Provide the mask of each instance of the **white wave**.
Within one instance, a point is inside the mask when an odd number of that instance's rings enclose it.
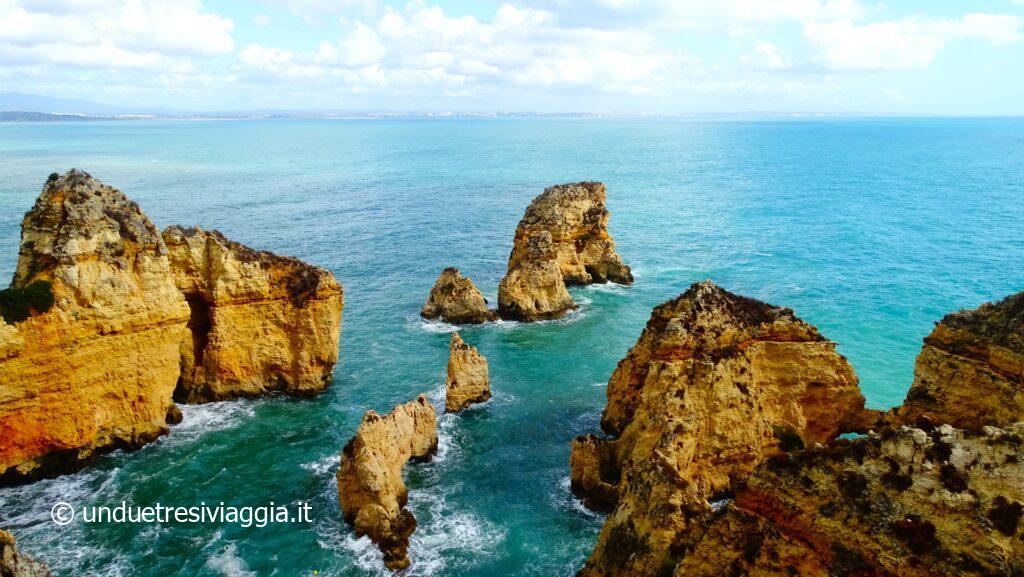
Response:
[[[597,520],[606,518],[604,514],[587,508],[580,499],[573,494],[571,488],[571,478],[567,476],[559,480],[559,489],[552,493],[554,503],[558,508],[567,509],[588,518]]]
[[[595,292],[601,292],[617,294],[624,294],[629,290],[629,286],[610,282],[602,284],[598,283],[586,285],[583,290]]]
[[[183,418],[181,423],[171,427],[169,435],[160,440],[161,445],[171,444],[188,443],[210,432],[232,428],[254,416],[256,407],[264,401],[258,401],[242,399],[236,400],[190,405],[178,405],[182,412]]]
[[[334,453],[325,456],[315,461],[301,464],[301,468],[312,472],[317,476],[327,476],[329,473],[332,477],[340,465],[340,453]]]
[[[255,571],[250,571],[246,563],[237,553],[237,548],[235,544],[231,543],[207,559],[205,566],[211,569],[226,577],[247,577],[256,575]]]

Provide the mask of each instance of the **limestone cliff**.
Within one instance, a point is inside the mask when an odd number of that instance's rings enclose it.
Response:
[[[997,303],[988,303],[976,309],[949,314],[939,322],[925,341],[916,363],[914,381],[899,415],[911,424],[919,415],[926,415],[936,422],[977,430],[986,425],[1003,425],[1024,420],[1024,292],[1008,297]]]
[[[473,347],[464,342],[458,333],[453,333],[450,343],[450,353],[447,367],[446,390],[446,412],[458,412],[472,404],[487,401],[491,396],[487,360]]]
[[[163,232],[175,283],[187,300],[191,313],[189,321],[190,334],[181,342],[181,375],[174,399],[186,402],[206,402],[238,397],[252,397],[274,392],[305,396],[316,394],[328,385],[337,358],[343,305],[343,289],[330,272],[295,259],[253,249],[228,240],[219,232],[173,226]]]
[[[679,545],[703,515],[710,511],[710,501],[735,490],[757,465],[778,452],[830,441],[842,432],[864,428],[863,400],[852,367],[818,331],[788,310],[729,293],[708,281],[693,285],[679,297],[656,308],[640,338],[612,375],[602,425],[613,441],[590,436],[577,439],[572,448],[572,486],[586,501],[612,510],[581,576],[660,575],[675,562]]]
[[[428,299],[421,311],[421,316],[428,319],[440,319],[446,322],[454,324],[480,324],[497,318],[496,313],[488,309],[488,303],[474,283],[467,277],[463,277],[457,268],[449,267],[441,272],[429,294]]]
[[[408,496],[402,477],[402,469],[408,460],[429,460],[437,450],[436,414],[433,407],[422,394],[417,400],[398,406],[389,414],[383,417],[371,410],[366,413],[355,435],[343,449],[337,477],[340,503],[346,522],[353,524],[356,534],[368,536],[383,552],[385,565],[391,569],[402,569],[410,564],[407,554],[409,537],[416,528],[415,518],[405,507]]]
[[[186,323],[190,312],[184,298],[174,285],[166,249],[158,230],[133,201],[83,172],[73,170],[62,176],[53,174],[23,221],[19,258],[12,288],[23,288],[42,282],[50,283],[54,304],[44,312],[36,311],[12,325],[0,322],[0,481],[9,482],[73,470],[103,449],[137,447],[168,431],[165,421],[179,373],[179,345],[188,333]]]
[[[972,434],[951,427],[887,429],[868,438],[774,458],[757,470],[732,504],[713,516],[679,548],[681,559],[674,572],[675,577],[706,577],[754,575],[783,577],[832,575],[926,577],[1024,575],[1024,545],[1020,523],[1024,499],[1024,422],[1004,429],[986,428],[984,434]]]
[[[9,532],[0,529],[0,577],[51,577],[51,573],[46,566],[18,552],[15,539]]]
[[[572,301],[565,289],[566,285],[612,282],[629,285],[633,279],[629,268],[615,251],[615,244],[607,230],[609,213],[605,206],[606,191],[603,184],[596,182],[582,182],[549,187],[531,203],[517,227],[508,264],[508,272],[499,289],[499,313],[505,318],[520,320],[536,320],[556,318],[573,308]]]

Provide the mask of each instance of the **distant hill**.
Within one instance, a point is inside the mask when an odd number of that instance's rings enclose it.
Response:
[[[61,114],[80,114],[94,116],[138,115],[175,115],[190,114],[190,111],[166,108],[148,108],[124,107],[99,103],[87,100],[59,98],[11,92],[0,93],[0,112],[27,112]]]

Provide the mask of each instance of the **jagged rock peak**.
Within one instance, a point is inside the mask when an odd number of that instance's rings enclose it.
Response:
[[[602,427],[610,434],[620,434],[629,421],[639,399],[640,391],[653,363],[662,361],[692,359],[702,362],[717,362],[731,356],[741,356],[751,344],[758,342],[822,343],[824,349],[832,351],[835,345],[826,341],[815,327],[797,318],[791,309],[774,306],[748,297],[737,295],[719,287],[709,279],[694,284],[676,298],[656,307],[637,343],[619,364],[611,377],[608,388],[608,403],[602,418]],[[848,366],[844,358],[836,354],[837,360]],[[849,370],[855,389],[857,380]]]
[[[945,316],[926,339],[916,362],[914,381],[908,393],[904,406],[897,411],[904,421],[912,423],[921,415],[929,416],[933,421],[976,430],[987,425],[999,426],[1024,420],[1024,291],[1010,296],[998,302],[985,304],[976,309],[956,312]]]
[[[881,434],[774,458],[759,467],[730,504],[679,543],[668,567],[675,563],[674,577],[717,577],[724,574],[792,577],[843,575],[924,577],[1018,575],[1024,567],[1024,540],[1020,539],[1024,496],[1024,422],[1005,428],[988,427],[979,435],[950,427],[882,429]]]
[[[386,416],[381,416],[372,410],[365,413],[355,435],[342,450],[340,467],[337,473],[339,500],[345,521],[353,525],[357,536],[367,535],[383,553],[385,566],[395,570],[407,568],[411,564],[407,554],[409,538],[416,528],[416,519],[405,507],[408,499],[407,490],[402,477],[402,469],[409,460],[429,460],[436,452],[438,442],[435,409],[421,394],[416,400],[398,406]]]
[[[711,509],[711,502],[737,490],[759,463],[776,454],[830,441],[843,432],[864,429],[864,402],[852,367],[814,327],[796,317],[792,311],[729,293],[709,282],[695,284],[679,297],[656,308],[639,339],[613,373],[607,391],[608,403],[601,422],[605,430],[617,438],[580,437],[572,444],[570,486],[590,506],[611,511],[591,557],[581,572],[582,577],[661,576],[677,545]]]
[[[462,276],[457,268],[448,267],[441,272],[430,292],[427,300],[420,313],[422,317],[429,319],[440,319],[451,324],[480,324],[497,318],[496,313],[488,309],[488,302],[469,277]]]
[[[228,239],[218,232],[172,225],[163,232],[176,285],[185,296],[191,309],[190,334],[182,344],[182,375],[174,397],[182,402],[206,402],[238,397],[252,397],[274,392],[303,396],[314,395],[328,386],[337,357],[344,298],[342,286],[329,271],[294,258],[254,249]]]
[[[487,359],[478,353],[476,348],[464,342],[459,333],[453,333],[450,343],[450,353],[447,367],[446,390],[446,412],[458,412],[472,404],[487,401],[491,396]]]
[[[164,255],[165,249],[158,230],[135,202],[131,200],[120,191],[104,184],[84,171],[73,169],[62,175],[55,173],[50,176],[34,205],[25,215],[22,225],[22,241],[12,286],[23,286],[38,278],[46,279],[48,272],[60,265],[72,265],[87,258],[98,258],[108,263],[127,262],[135,252],[149,251]]]

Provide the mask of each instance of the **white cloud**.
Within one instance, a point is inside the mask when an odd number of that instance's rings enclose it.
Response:
[[[0,0],[0,61],[7,65],[50,64],[61,66],[110,69],[127,68],[188,70],[192,68],[191,57],[207,57],[231,52],[234,46],[231,20],[204,11],[202,4],[197,0],[66,0],[54,3],[27,1]]]
[[[809,23],[805,27],[805,34],[808,40],[818,48],[820,64],[830,71],[874,71],[924,69],[929,67],[939,52],[952,40],[971,39],[1003,44],[1021,40],[1021,20],[1015,16],[973,13],[956,20],[927,20],[915,19],[859,24],[847,21]]]
[[[471,16],[451,17],[440,8],[415,0],[403,10],[387,8],[373,24],[355,23],[346,36],[336,43],[322,43],[312,52],[294,52],[253,44],[242,51],[242,63],[266,73],[303,78],[319,78],[342,84],[353,90],[390,88],[429,87],[460,90],[469,86],[582,87],[601,92],[640,93],[651,90],[669,69],[680,64],[680,56],[657,47],[654,39],[640,32],[614,31],[561,27],[555,13],[503,4],[488,23]]]

